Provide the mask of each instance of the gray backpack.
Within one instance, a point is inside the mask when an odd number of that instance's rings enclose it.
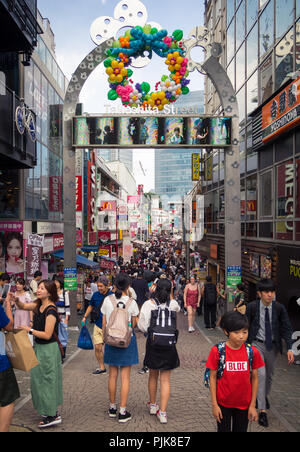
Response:
[[[129,323],[128,310],[133,300],[134,299],[130,299],[126,304],[121,301],[118,301],[114,295],[109,297],[109,298],[113,305],[114,309],[110,316],[104,332],[104,340],[105,344],[115,347],[120,348],[128,348],[130,344],[132,336],[132,328]]]

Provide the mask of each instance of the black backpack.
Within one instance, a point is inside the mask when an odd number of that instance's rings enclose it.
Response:
[[[217,293],[215,284],[211,283],[206,283],[204,287],[204,302],[208,305],[213,305],[217,303]]]
[[[157,306],[157,309],[151,311],[150,326],[148,330],[148,334],[152,345],[159,347],[167,348],[176,345],[178,338],[179,333],[177,329],[177,316],[176,312],[169,309],[170,305],[170,301],[167,302],[165,308],[161,308],[161,305],[155,300],[154,300]]]

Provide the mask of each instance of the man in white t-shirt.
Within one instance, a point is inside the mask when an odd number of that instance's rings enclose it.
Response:
[[[37,294],[38,284],[42,279],[42,272],[40,271],[36,271],[34,274],[34,279],[31,281],[30,286],[30,294],[33,301],[37,299]]]

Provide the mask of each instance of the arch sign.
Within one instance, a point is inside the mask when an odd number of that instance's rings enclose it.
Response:
[[[81,91],[89,77],[99,65],[104,64],[108,79],[106,89],[109,100],[129,111],[135,109],[141,112],[138,116],[145,116],[145,112],[151,112],[156,117],[164,112],[171,111],[177,100],[189,92],[189,74],[195,70],[210,78],[219,95],[223,110],[224,118],[230,119],[230,138],[223,126],[223,132],[226,142],[212,147],[224,147],[226,176],[225,183],[225,213],[226,217],[225,238],[225,251],[226,269],[241,266],[240,190],[239,118],[237,98],[229,77],[219,62],[222,49],[222,45],[210,41],[208,30],[201,26],[193,28],[187,38],[183,37],[183,32],[175,28],[171,31],[164,30],[160,24],[148,20],[148,14],[145,6],[140,0],[122,0],[115,8],[113,17],[103,16],[94,21],[90,30],[91,36],[96,46],[84,59],[74,72],[66,92],[63,113],[63,166],[64,188],[63,194],[64,210],[64,237],[76,237],[75,204],[76,193],[75,172],[75,145],[73,131],[73,124],[77,105]],[[134,82],[134,69],[149,66],[154,53],[161,58],[166,71],[152,88],[146,80],[140,84]],[[65,267],[76,267],[76,241],[72,240],[66,244],[64,255]],[[191,52],[194,47],[202,47],[206,55],[205,61],[201,63],[193,61]],[[71,318],[76,321],[76,293],[71,291]],[[181,129],[174,131],[174,140],[179,140]],[[119,30],[129,29],[118,39]],[[164,146],[166,138],[163,133],[164,141],[157,144]],[[185,140],[192,139],[187,131]],[[139,131],[144,126],[139,119]],[[199,143],[194,143],[196,147],[206,147]],[[127,124],[126,135],[130,136]],[[115,146],[122,147],[119,141]],[[191,148],[192,142],[185,145]],[[82,148],[87,147],[82,143]]]

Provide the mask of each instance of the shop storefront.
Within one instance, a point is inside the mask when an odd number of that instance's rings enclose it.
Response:
[[[277,294],[279,299],[287,308],[294,330],[300,330],[300,249],[292,247],[280,246],[278,248],[278,279],[277,277],[278,289]]]

